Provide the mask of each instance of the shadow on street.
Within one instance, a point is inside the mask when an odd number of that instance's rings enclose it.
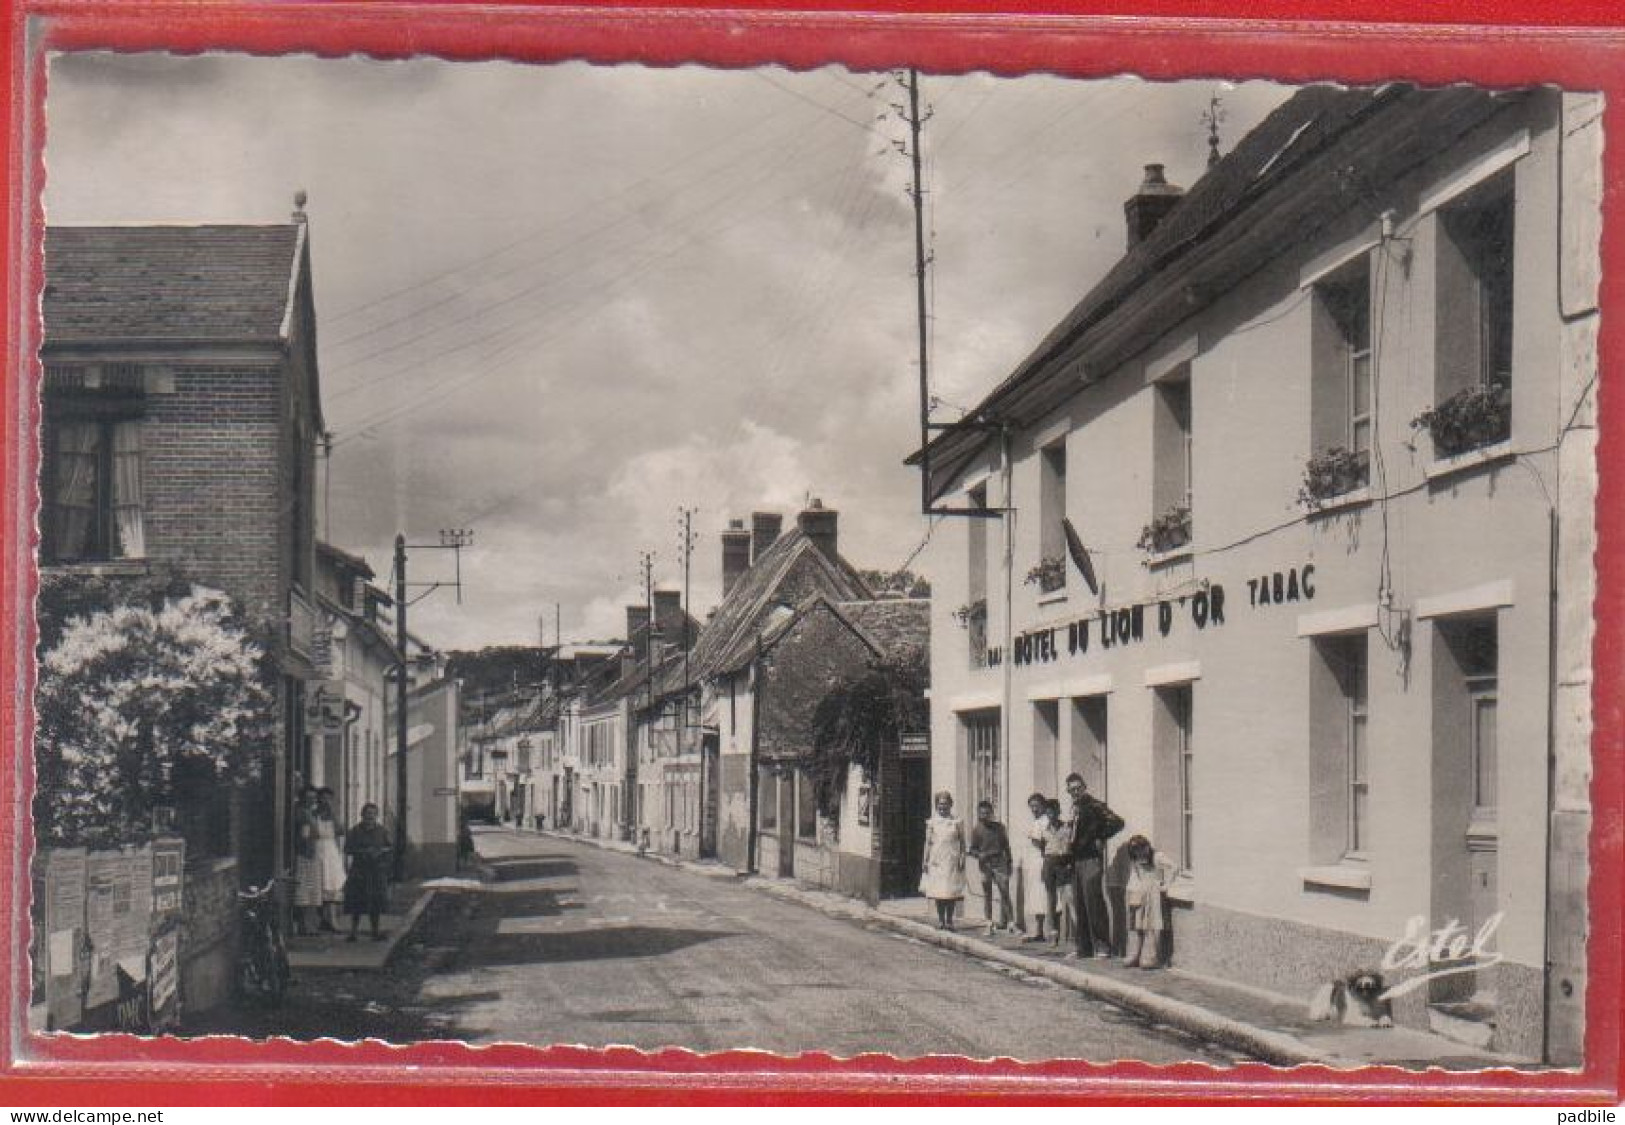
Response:
[[[575,861],[564,857],[535,856],[506,859],[492,859],[486,861],[495,882],[502,882],[572,876],[578,875],[578,867]]]
[[[730,932],[703,930],[660,928],[633,925],[553,934],[491,934],[480,943],[476,961],[483,966],[547,964],[655,957],[666,955],[716,940],[737,935]]]

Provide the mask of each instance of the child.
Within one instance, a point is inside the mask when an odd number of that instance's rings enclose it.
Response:
[[[1009,887],[1012,859],[1008,833],[1004,825],[993,819],[993,807],[991,801],[983,800],[977,804],[977,823],[971,834],[968,854],[978,860],[981,877],[987,935],[992,936],[1000,929],[1008,930],[1012,928],[1013,909]],[[997,928],[993,922],[992,895],[995,886],[1000,895],[1000,920]]]
[[[1043,834],[1043,876],[1052,928],[1050,945],[1058,946],[1062,936],[1062,916],[1071,917],[1074,913],[1072,908],[1074,864],[1071,848],[1071,826],[1062,819],[1060,803],[1055,799],[1049,799],[1046,804]]]
[[[1165,923],[1165,891],[1177,875],[1177,868],[1157,855],[1146,837],[1137,834],[1124,845],[1130,863],[1124,892],[1127,912],[1127,938],[1124,965],[1150,970],[1160,967],[1160,945]]]

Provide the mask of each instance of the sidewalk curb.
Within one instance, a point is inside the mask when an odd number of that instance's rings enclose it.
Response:
[[[850,906],[825,903],[794,887],[721,867],[713,867],[650,852],[639,853],[629,845],[617,847],[610,842],[549,829],[529,830],[537,834],[645,859],[707,877],[733,879],[742,887],[814,910],[838,920],[873,924],[898,934],[983,960],[993,961],[1048,980],[1187,1033],[1238,1050],[1275,1066],[1315,1064],[1336,1068],[1355,1068],[1366,1064],[1315,1048],[1293,1036],[1253,1026],[1194,1004],[1176,1000],[1070,965],[1063,965],[1011,951],[955,933],[946,933],[917,922],[891,916],[854,899]]]
[[[987,961],[993,961],[1054,982],[1212,1042],[1241,1051],[1277,1067],[1311,1064],[1348,1068],[1366,1065],[1313,1047],[1288,1034],[1262,1029],[1191,1003],[1180,1001],[1079,968],[1021,954],[956,933],[947,933],[861,905],[845,910],[831,909],[791,887],[753,880],[744,884],[785,901],[803,905],[835,918],[868,922],[916,940]]]
[[[409,935],[438,892],[437,888],[429,888],[422,891],[402,919],[401,924],[387,934],[376,963],[360,964],[331,964],[324,961],[320,953],[312,954],[301,951],[289,950],[290,969],[307,972],[379,971],[387,967],[399,946]]]
[[[386,967],[398,948],[409,936],[422,916],[439,892],[439,888],[427,888],[419,896],[404,918],[396,933],[385,944],[383,963]]]

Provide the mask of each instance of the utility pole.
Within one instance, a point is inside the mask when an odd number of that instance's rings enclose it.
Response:
[[[926,447],[930,441],[929,406],[927,276],[928,263],[926,252],[924,221],[924,197],[921,146],[922,121],[919,100],[919,76],[916,68],[908,69],[907,90],[909,96],[908,123],[910,130],[909,154],[912,168],[912,198],[914,211],[916,267],[918,354],[918,368],[920,393],[921,447]],[[931,480],[928,472],[922,472],[922,511],[931,509]]]
[[[396,766],[394,877],[398,882],[405,878],[406,866],[409,769],[408,764],[408,699],[410,656],[408,651],[407,590],[414,585],[426,588],[419,599],[448,584],[456,588],[459,602],[461,593],[460,550],[473,543],[473,531],[465,529],[441,529],[438,544],[408,544],[403,533],[396,536],[394,559],[396,627],[396,641],[400,659],[396,688],[397,713],[396,718],[397,761]],[[451,583],[409,583],[407,579],[407,558],[409,550],[451,549],[456,559],[456,580]]]
[[[646,551],[641,554],[640,563],[645,595],[645,632],[643,644],[643,659],[645,678],[645,713],[648,717],[649,743],[652,749],[656,747],[653,708],[654,697],[653,638],[655,630],[654,607],[652,596],[652,575],[655,553]],[[636,842],[639,826],[633,823],[636,804],[634,793],[639,785],[637,741],[635,734],[636,725],[634,720],[632,745],[629,754],[627,792],[625,796],[629,838]]]
[[[704,855],[706,807],[706,767],[703,738],[698,737],[697,725],[691,725],[689,711],[691,684],[691,665],[690,660],[692,644],[689,628],[691,618],[690,601],[691,562],[695,539],[692,523],[695,508],[681,508],[682,522],[683,595],[682,606],[683,685],[680,697],[676,749],[679,754],[683,753],[686,741],[692,738],[698,745],[699,771],[697,782],[698,821],[697,826],[699,854]]]
[[[404,534],[396,534],[394,559],[397,649],[400,659],[396,684],[396,739],[397,743],[394,875],[397,880],[404,880],[407,839],[406,819],[408,806],[407,793],[409,777],[407,754],[408,750],[408,671],[410,663],[407,623],[407,552]]]

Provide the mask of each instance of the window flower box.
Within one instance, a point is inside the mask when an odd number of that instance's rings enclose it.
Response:
[[[1144,527],[1137,543],[1139,548],[1153,555],[1167,555],[1191,543],[1191,509],[1185,505],[1178,505],[1158,516]]]
[[[1501,382],[1464,389],[1418,415],[1411,423],[1413,429],[1427,430],[1433,439],[1436,456],[1446,458],[1505,441],[1510,437],[1511,405],[1510,388]]]
[[[975,623],[985,623],[987,616],[987,603],[985,598],[980,598],[961,606],[953,612],[953,616],[961,628],[970,629]]]
[[[1369,454],[1355,452],[1341,446],[1334,446],[1310,457],[1306,463],[1303,480],[1298,495],[1299,503],[1312,510],[1321,508],[1328,502],[1345,496],[1369,484]]]
[[[1024,580],[1026,585],[1037,585],[1041,594],[1048,594],[1064,589],[1066,582],[1066,561],[1064,556],[1046,556],[1028,572]]]

